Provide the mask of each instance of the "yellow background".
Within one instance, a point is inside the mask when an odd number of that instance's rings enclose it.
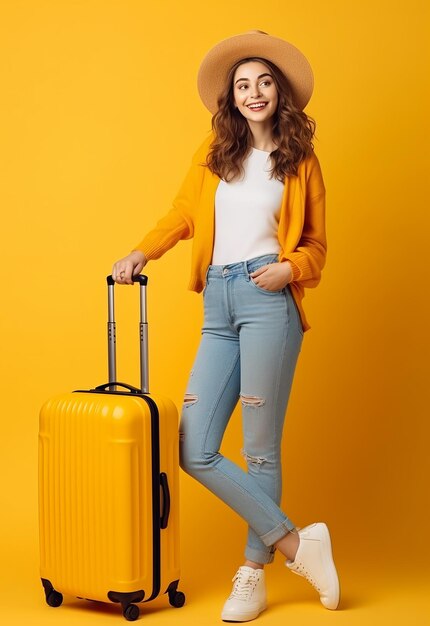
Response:
[[[267,570],[270,608],[261,618],[265,623],[342,624],[423,623],[429,568],[428,348],[429,344],[428,251],[429,204],[428,179],[429,112],[428,63],[429,14],[427,2],[314,0],[303,3],[268,0],[191,2],[1,0],[0,7],[0,134],[2,410],[1,454],[2,508],[0,535],[1,561],[1,618],[14,623],[99,623],[122,619],[117,607],[100,607],[69,598],[57,611],[46,606],[38,577],[37,440],[39,408],[48,397],[64,391],[89,388],[107,381],[106,334],[106,277],[115,261],[127,254],[171,204],[193,152],[210,127],[210,115],[198,98],[196,76],[202,56],[219,40],[255,27],[292,42],[306,54],[315,72],[315,92],[306,110],[317,120],[316,151],[320,159],[327,188],[328,261],[319,288],[307,290],[304,304],[312,329],[306,332],[288,408],[283,442],[284,462],[283,509],[299,527],[321,519],[328,523],[344,596],[338,612],[325,611],[309,584],[286,571],[280,554]],[[211,494],[181,471],[181,588],[187,595],[187,606],[177,611],[163,597],[141,610],[155,624],[166,622],[216,624],[234,573],[242,561],[247,524]],[[179,408],[199,339],[202,314],[201,296],[188,291],[191,242],[182,242],[160,260],[149,264],[150,388],[171,396]],[[138,287],[117,287],[118,379],[138,385]],[[237,409],[226,433],[222,451],[242,465],[240,415]]]

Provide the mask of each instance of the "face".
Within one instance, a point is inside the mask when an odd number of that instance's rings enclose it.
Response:
[[[234,102],[241,114],[251,123],[265,122],[270,119],[277,110],[278,98],[278,92],[270,69],[261,62],[255,61],[242,63],[236,70],[233,79],[233,88]]]

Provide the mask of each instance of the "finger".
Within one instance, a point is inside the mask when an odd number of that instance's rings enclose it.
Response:
[[[125,267],[125,271],[124,280],[127,284],[133,284],[132,276],[133,272],[133,264],[131,263],[127,263]]]
[[[125,271],[124,267],[119,266],[115,271],[115,276],[113,272],[112,275],[112,276],[115,282],[119,283],[123,283],[125,280]]]
[[[268,268],[270,266],[266,265],[259,268],[255,271],[251,273],[250,274],[251,277],[256,277],[260,275],[265,272]]]
[[[143,268],[143,263],[141,262],[139,262],[135,267],[133,271],[134,273],[134,274],[138,275],[141,271]]]
[[[115,263],[112,268],[111,274],[114,281],[116,280],[117,272],[117,263]]]

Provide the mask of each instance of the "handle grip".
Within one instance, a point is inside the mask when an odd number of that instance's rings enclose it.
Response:
[[[135,282],[139,282],[141,286],[146,286],[148,281],[148,277],[145,275],[138,274],[140,275],[136,275],[132,276],[132,281]],[[115,285],[115,282],[111,274],[107,276],[107,281],[108,285]]]
[[[126,383],[122,383],[118,381],[114,381],[107,383],[98,386],[93,390],[98,391],[103,391],[112,386],[121,386],[127,389],[132,393],[141,394],[141,390],[133,386]]]
[[[168,483],[167,474],[163,472],[160,475],[160,485],[162,490],[163,496],[163,511],[160,520],[160,528],[163,529],[167,528],[170,510],[170,493]]]

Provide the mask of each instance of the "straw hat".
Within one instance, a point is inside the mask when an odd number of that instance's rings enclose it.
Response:
[[[198,72],[197,83],[199,94],[204,104],[213,115],[218,110],[218,97],[224,87],[228,72],[235,62],[243,58],[258,56],[273,62],[286,76],[291,86],[295,105],[302,110],[308,102],[311,96],[314,82],[311,66],[303,54],[294,46],[286,41],[258,30],[253,30],[223,40],[210,49],[203,59]]]

